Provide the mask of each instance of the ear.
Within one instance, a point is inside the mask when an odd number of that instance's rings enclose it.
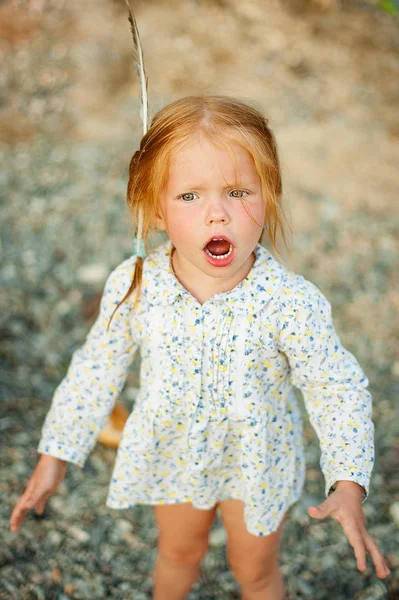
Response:
[[[154,224],[157,229],[161,231],[166,231],[166,221],[163,212],[162,202],[159,202],[159,204],[153,208],[155,208],[155,215]]]
[[[157,217],[156,220],[156,227],[157,229],[162,231],[166,231],[166,227],[164,221],[161,217]]]
[[[158,212],[155,218],[155,225],[157,229],[162,231],[166,231],[166,225],[165,220],[163,216],[160,212]]]

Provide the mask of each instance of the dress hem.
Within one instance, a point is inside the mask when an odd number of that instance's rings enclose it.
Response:
[[[133,508],[137,505],[159,506],[160,505],[170,505],[188,502],[192,502],[192,498],[187,496],[182,499],[171,499],[167,501],[161,499],[157,500],[148,500],[132,502],[133,501],[128,501],[121,506],[107,501],[106,504],[107,507],[115,510],[124,510],[129,508]],[[276,532],[292,506],[300,499],[302,492],[294,495],[286,505],[284,509],[275,523],[273,523],[269,529],[265,529],[261,534],[259,530],[250,526],[244,521],[246,527],[249,533],[257,537],[266,536]],[[215,507],[218,502],[222,502],[229,499],[234,499],[242,501],[245,508],[245,500],[239,497],[229,496],[215,501],[211,506],[200,506],[193,504],[193,507],[202,510],[209,510]]]
[[[183,503],[189,502],[193,503],[192,497],[187,496],[185,497],[176,499],[176,498],[167,500],[161,499],[155,499],[132,501],[128,501],[125,503],[119,503],[117,504],[106,502],[106,507],[116,510],[122,510],[135,507],[137,505],[148,505],[152,506],[157,505],[165,505]],[[193,504],[194,507],[201,510],[209,510],[215,507],[217,503],[224,501],[228,499],[234,499],[239,500],[245,503],[244,499],[240,497],[230,496],[217,500],[212,504],[204,506],[202,505]]]

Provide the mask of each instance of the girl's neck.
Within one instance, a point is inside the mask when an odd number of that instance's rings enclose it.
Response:
[[[176,277],[186,290],[202,305],[215,294],[230,291],[236,287],[242,280],[246,278],[251,269],[257,257],[253,251],[249,258],[239,270],[230,277],[225,279],[215,278],[209,276],[204,273],[197,273],[194,277],[192,268],[188,269],[182,263],[176,253],[175,248],[172,248],[171,261],[171,267]]]

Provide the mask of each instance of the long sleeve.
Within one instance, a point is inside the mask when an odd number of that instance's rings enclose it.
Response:
[[[138,347],[132,337],[129,319],[132,309],[131,296],[122,304],[115,314],[108,331],[107,325],[113,311],[125,295],[132,280],[135,257],[130,257],[113,270],[106,281],[100,305],[99,315],[88,334],[83,345],[74,352],[66,375],[56,389],[42,429],[42,435],[38,447],[38,452],[66,460],[82,467],[95,444],[98,434],[104,426],[121,391],[125,382],[128,370]]]
[[[302,391],[310,421],[319,439],[321,448],[320,466],[324,475],[326,497],[333,491],[334,484],[339,480],[351,480],[364,487],[363,502],[368,494],[370,477],[374,461],[374,425],[371,419],[372,407],[372,399],[367,387],[369,383],[354,355],[344,348],[334,328],[331,312],[331,305],[316,286],[297,274],[295,288],[282,296],[279,342],[280,349],[287,356],[290,366],[292,383]]]

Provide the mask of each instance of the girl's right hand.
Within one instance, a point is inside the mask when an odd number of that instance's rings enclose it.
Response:
[[[68,462],[48,455],[42,454],[36,467],[28,483],[25,491],[20,497],[10,517],[10,532],[16,532],[19,528],[29,510],[36,506],[36,512],[39,516],[43,513],[45,505],[48,499],[54,494],[65,475]]]

